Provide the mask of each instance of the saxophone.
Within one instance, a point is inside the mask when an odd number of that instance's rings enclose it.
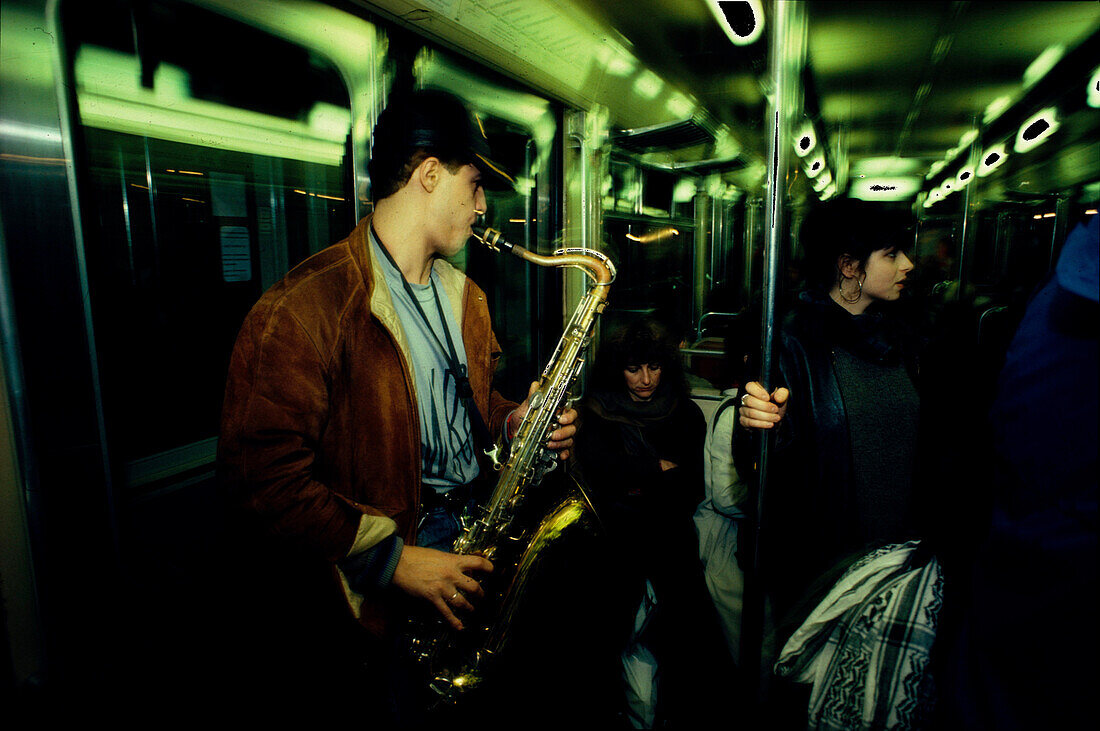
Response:
[[[608,292],[616,274],[613,262],[600,252],[575,248],[560,249],[551,256],[541,256],[509,242],[495,229],[474,227],[474,238],[496,252],[504,250],[539,266],[580,268],[592,283],[577,307],[528,401],[529,407],[502,461],[500,443],[487,452],[500,476],[488,501],[473,515],[463,516],[463,531],[454,543],[453,553],[481,555],[494,563],[494,572],[482,582],[485,596],[460,633],[437,618],[427,623],[415,621],[408,639],[411,656],[425,670],[434,705],[453,702],[482,683],[488,665],[507,643],[510,625],[544,550],[571,527],[590,525],[596,512],[578,482],[570,481],[565,496],[551,502],[548,510],[529,499],[544,477],[558,465],[557,457],[544,446],[557,426],[556,416],[567,403],[569,389],[584,367],[583,353],[592,336],[595,322],[607,304]]]

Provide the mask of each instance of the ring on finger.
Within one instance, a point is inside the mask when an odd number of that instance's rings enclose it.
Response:
[[[740,404],[743,406],[747,405],[746,404],[746,399],[748,398],[749,394],[746,393],[741,396],[740,400]]]

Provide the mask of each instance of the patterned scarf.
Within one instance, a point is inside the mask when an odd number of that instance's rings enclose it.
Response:
[[[919,540],[877,548],[853,564],[785,645],[775,666],[777,675],[812,685],[807,728],[834,731],[885,729],[907,731],[919,728],[930,719],[934,701],[934,682],[928,667],[943,597],[943,577],[936,558],[920,559]]]

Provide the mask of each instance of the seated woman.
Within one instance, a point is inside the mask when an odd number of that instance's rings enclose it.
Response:
[[[698,718],[710,709],[717,696],[705,697],[707,683],[717,683],[725,651],[703,580],[692,517],[703,493],[703,445],[706,426],[702,413],[689,396],[676,349],[656,323],[645,321],[633,324],[600,351],[589,394],[581,410],[583,425],[578,431],[577,456],[606,529],[618,552],[613,579],[620,579],[621,640],[630,719],[636,727],[648,728],[660,720],[675,723]]]

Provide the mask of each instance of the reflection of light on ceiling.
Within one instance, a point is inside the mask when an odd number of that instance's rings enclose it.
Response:
[[[644,99],[651,100],[657,97],[664,85],[662,79],[649,70],[644,70],[637,78],[634,83],[633,88],[638,95]]]
[[[666,105],[666,109],[673,118],[688,118],[692,116],[695,110],[695,105],[693,101],[679,92],[675,92],[670,97]]]
[[[600,47],[596,54],[598,62],[602,64],[606,72],[610,75],[618,77],[629,77],[635,70],[638,62],[633,56],[620,52],[615,46],[608,44]]]
[[[686,203],[694,198],[696,191],[696,184],[694,180],[690,178],[682,178],[674,185],[672,196],[673,201],[679,203]]]
[[[1047,107],[1028,119],[1021,125],[1017,134],[1014,148],[1016,152],[1023,153],[1031,150],[1045,142],[1060,126],[1057,109],[1053,107]]]
[[[983,152],[977,173],[979,177],[985,177],[1004,164],[1008,157],[1004,143],[1000,143],[987,149]]]
[[[938,160],[931,165],[928,172],[925,177],[928,179],[938,174],[946,165],[946,161],[942,160]]]
[[[670,227],[665,227],[647,233],[640,236],[634,234],[628,233],[624,236],[629,240],[636,242],[645,244],[657,242],[670,236],[677,236],[681,234],[676,228]]]
[[[983,114],[983,124],[988,124],[996,119],[1006,110],[1012,105],[1012,96],[1005,95],[997,98],[990,103],[986,108]]]
[[[708,0],[708,4],[716,20],[732,43],[739,46],[749,45],[757,40],[762,33],[764,26],[764,13],[760,0]]]
[[[1096,67],[1090,79],[1087,94],[1087,102],[1090,107],[1096,108],[1100,108],[1100,67]]]
[[[742,147],[738,140],[734,137],[730,130],[726,125],[722,125],[718,130],[715,137],[714,152],[714,157],[719,158],[733,157],[740,154]]]
[[[1024,84],[1025,88],[1032,86],[1045,76],[1058,62],[1065,55],[1065,47],[1061,45],[1052,45],[1046,49],[1028,66],[1023,75]]]

